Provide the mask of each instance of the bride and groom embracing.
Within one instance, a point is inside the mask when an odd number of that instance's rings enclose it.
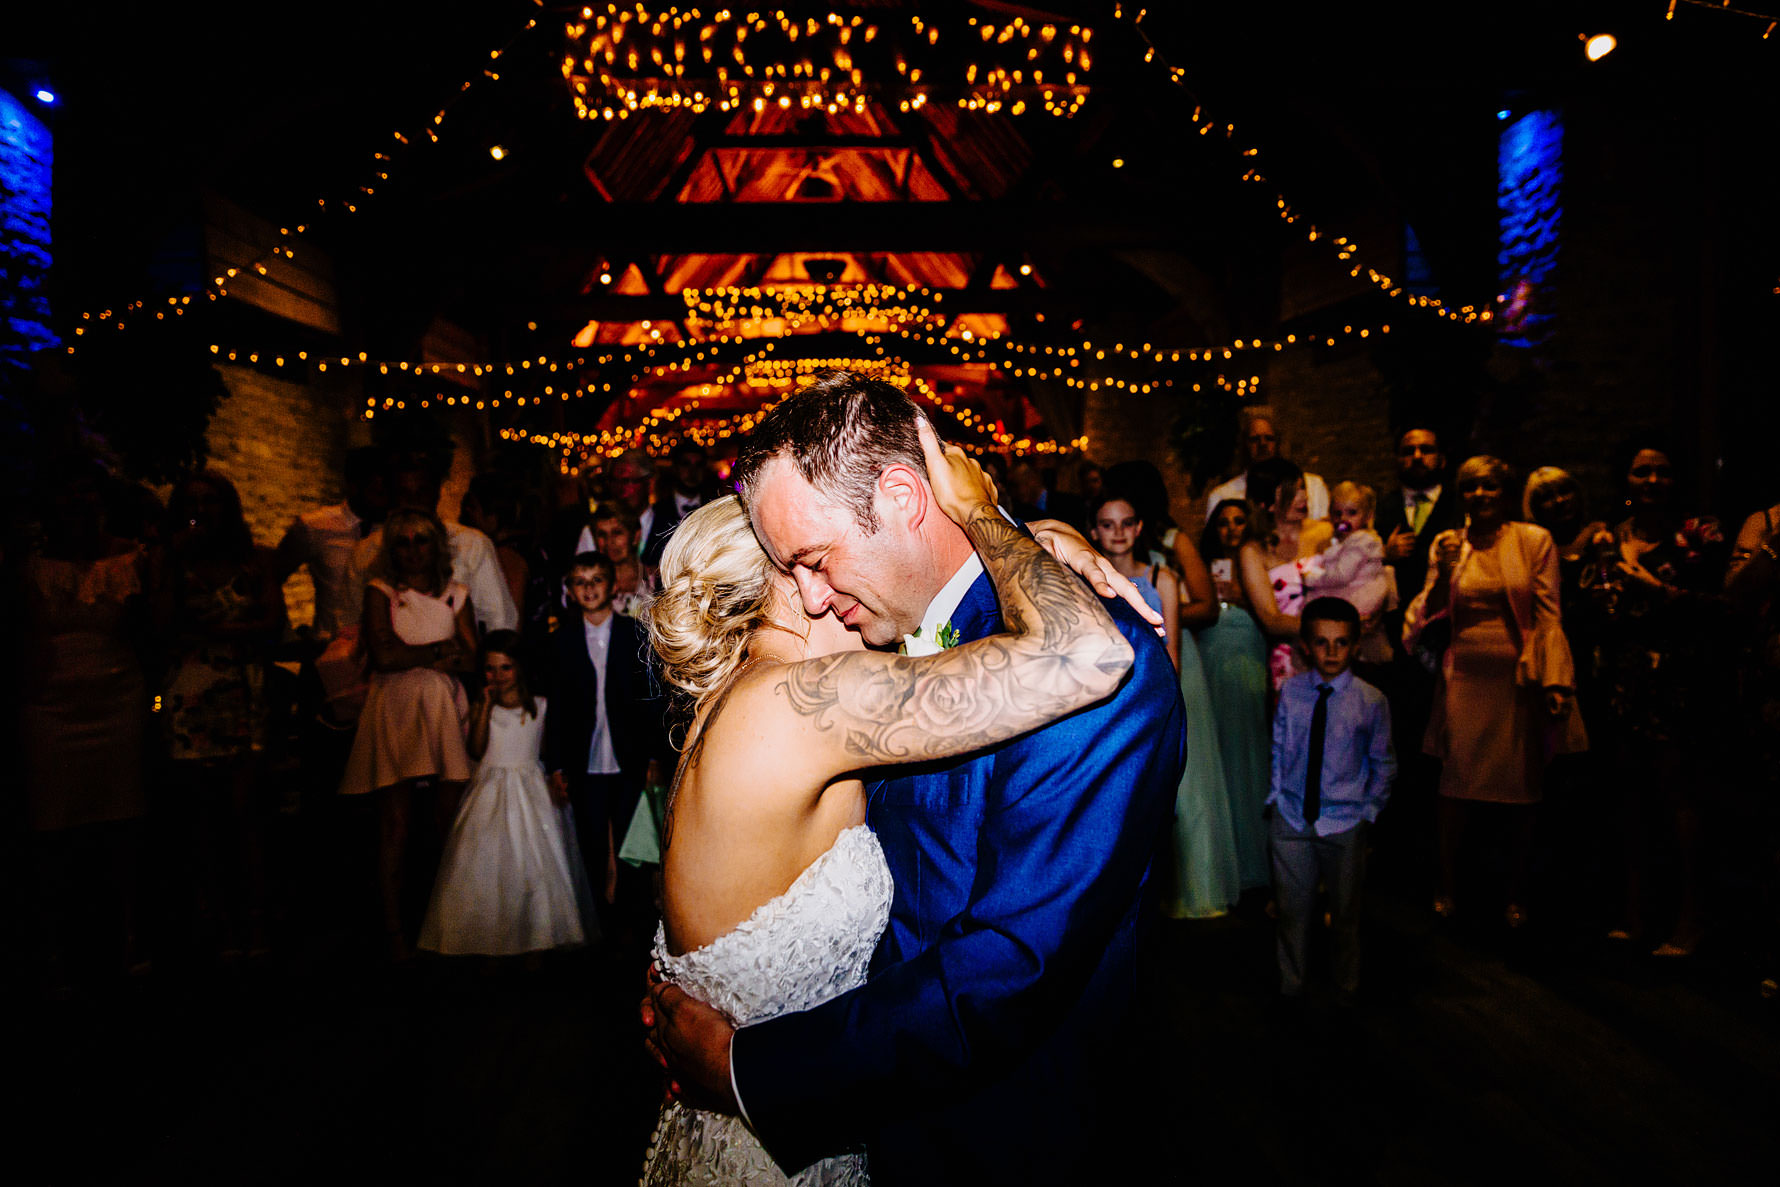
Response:
[[[1052,551],[1110,596],[1116,574],[1063,525],[1033,525],[1045,548],[1000,515],[982,471],[955,447],[942,449],[912,401],[894,387],[853,373],[830,373],[770,411],[744,444],[735,472],[741,493],[689,515],[668,547],[648,623],[668,677],[695,708],[664,828],[664,919],[643,1023],[675,1086],[648,1153],[644,1183],[1083,1182],[1118,1144],[1109,1136],[1130,1046],[1139,905],[1153,850],[1165,831],[1184,759],[1184,715],[1174,671],[1152,625],[1122,600],[1104,600],[1045,551]],[[959,645],[920,657],[866,649],[939,635]]]

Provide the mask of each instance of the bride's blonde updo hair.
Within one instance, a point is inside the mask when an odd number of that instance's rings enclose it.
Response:
[[[659,590],[648,605],[646,623],[653,647],[662,661],[665,678],[691,701],[694,714],[710,698],[720,692],[743,663],[752,633],[770,624],[774,597],[772,564],[758,542],[739,499],[732,494],[691,512],[676,528],[661,558]]]

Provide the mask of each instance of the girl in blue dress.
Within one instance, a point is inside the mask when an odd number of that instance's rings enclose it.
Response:
[[[1267,827],[1263,815],[1270,782],[1270,743],[1267,705],[1269,685],[1268,641],[1249,609],[1236,566],[1238,553],[1252,535],[1249,505],[1244,500],[1222,500],[1213,510],[1202,540],[1201,552],[1210,565],[1221,611],[1215,623],[1200,631],[1197,638],[1218,739],[1236,847],[1240,886],[1244,890],[1270,885]]]
[[[1169,866],[1161,900],[1162,910],[1170,919],[1207,918],[1226,913],[1239,894],[1235,845],[1214,718],[1197,647],[1191,633],[1178,627],[1183,586],[1175,572],[1139,543],[1145,539],[1145,523],[1131,497],[1109,488],[1088,508],[1092,539],[1117,569],[1135,583],[1147,602],[1163,614],[1170,655],[1180,672],[1188,731],[1187,762],[1177,793]]]

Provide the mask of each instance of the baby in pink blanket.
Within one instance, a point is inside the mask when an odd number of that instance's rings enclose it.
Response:
[[[1352,603],[1371,628],[1364,632],[1356,659],[1380,664],[1390,659],[1389,641],[1383,637],[1378,621],[1384,611],[1397,608],[1397,595],[1393,573],[1385,563],[1383,542],[1372,526],[1376,508],[1376,494],[1369,486],[1343,481],[1330,490],[1330,518],[1335,535],[1321,552],[1300,562],[1306,597],[1336,596]]]

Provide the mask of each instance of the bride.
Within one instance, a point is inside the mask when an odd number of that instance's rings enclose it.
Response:
[[[694,713],[664,824],[664,918],[653,953],[659,975],[721,1011],[737,1026],[811,1007],[861,984],[892,904],[891,874],[867,821],[863,770],[964,755],[1046,724],[1111,695],[1133,662],[1132,650],[1092,591],[997,512],[993,487],[961,449],[940,445],[925,422],[919,428],[933,493],[941,509],[966,532],[996,588],[1007,632],[919,659],[870,651],[830,613],[812,620],[802,612],[793,580],[770,565],[737,498],[722,499],[691,514],[678,528],[661,561],[662,587],[648,610],[647,625],[669,681],[691,701]],[[677,1098],[665,1105],[646,1160],[644,1184],[788,1182],[741,1118],[699,1109]],[[865,1154],[859,1151],[818,1161],[789,1181],[800,1184],[866,1183]],[[1100,558],[1067,530],[1040,533],[1107,594],[1114,592]]]

